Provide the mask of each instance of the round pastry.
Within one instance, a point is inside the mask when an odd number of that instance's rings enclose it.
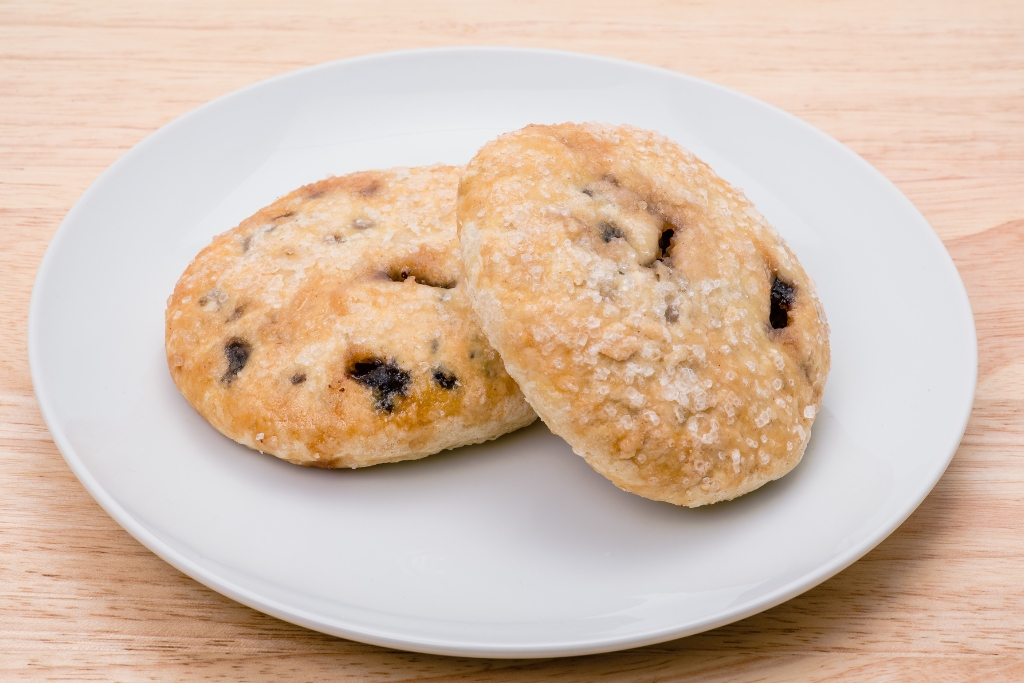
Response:
[[[423,457],[445,449],[489,440],[533,422],[535,415],[477,325],[464,287],[457,245],[454,205],[460,169],[448,166],[363,172],[324,180],[296,190],[213,240],[186,269],[167,304],[165,344],[171,376],[183,395],[217,430],[240,443],[298,464],[325,467],[356,467]]]
[[[829,366],[828,326],[812,284],[793,253],[749,201],[696,157],[660,134],[626,126],[564,124],[527,127],[484,145],[463,173],[457,204],[463,262],[472,301],[486,335],[541,418],[597,470],[621,488],[648,498],[692,507],[734,498],[790,471],[801,459],[821,398]]]

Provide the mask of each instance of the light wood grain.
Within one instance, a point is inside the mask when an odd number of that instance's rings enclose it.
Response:
[[[379,2],[105,2],[48,4],[0,1],[0,643],[0,680],[152,680],[526,681],[541,680],[674,681],[1024,681],[1024,109],[1024,3],[1014,2],[684,2],[505,2],[387,0]],[[980,376],[974,411],[960,449],[942,480],[914,515],[878,548],[835,578],[775,609],[705,634],[633,651],[565,660],[497,661],[436,657],[390,651],[309,632],[243,607],[189,580],[141,547],[103,512],[71,474],[42,423],[32,392],[25,345],[28,300],[37,265],[62,216],[103,169],[151,131],[204,102],[248,83],[303,66],[370,52],[428,46],[474,44],[538,46],[603,54],[675,69],[743,91],[797,115],[849,145],[888,176],[915,203],[945,241],[968,287],[979,330]]]

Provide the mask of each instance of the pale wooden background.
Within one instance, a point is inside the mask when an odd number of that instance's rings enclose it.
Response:
[[[47,4],[0,1],[0,680],[274,680],[473,681],[592,680],[617,681],[1024,680],[1024,183],[1024,2],[886,2],[675,2],[603,0],[584,2],[359,1],[290,3],[255,0],[212,2],[107,2]],[[303,66],[365,53],[416,47],[471,44],[539,46],[599,53],[675,69],[743,91],[794,113],[847,144],[882,171],[920,208],[949,248],[968,287],[979,328],[980,376],[974,412],[962,445],[946,474],[918,511],[884,543],[842,574],[780,607],[715,631],[654,647],[566,660],[496,661],[434,657],[385,650],[309,632],[245,608],[191,581],[145,550],[105,514],[74,478],[51,441],[33,398],[25,346],[27,305],[36,268],[60,219],[101,171],[140,139],[178,115],[237,87]]]

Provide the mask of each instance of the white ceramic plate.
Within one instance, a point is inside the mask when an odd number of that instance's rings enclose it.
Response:
[[[872,549],[913,511],[940,477],[959,443],[970,411],[976,376],[976,342],[971,311],[956,269],[926,221],[884,177],[842,145],[790,115],[727,89],[657,68],[578,54],[504,49],[447,49],[377,55],[318,66],[259,83],[205,105],[152,134],[106,171],[69,213],[46,253],[33,294],[28,328],[31,366],[40,407],[57,445],[78,477],[110,515],[149,549],[195,579],[247,605],[303,626],[366,642],[425,652],[494,657],[571,655],[613,650],[668,640],[724,624],[773,606],[823,581]],[[216,433],[178,394],[166,369],[162,338],[165,301],[186,264],[211,238],[293,188],[332,174],[399,165],[467,162],[483,142],[529,123],[589,120],[624,122],[661,131],[694,151],[745,192],[784,235],[818,285],[832,328],[833,368],[805,461],[788,476],[736,501],[693,510],[645,500],[615,488],[540,424],[493,442],[407,463],[350,471],[306,470],[245,449]]]

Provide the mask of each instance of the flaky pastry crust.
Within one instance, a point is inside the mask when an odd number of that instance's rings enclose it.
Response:
[[[457,246],[454,203],[460,168],[442,166],[367,172],[331,178],[297,189],[213,240],[186,269],[169,300],[166,315],[166,352],[171,375],[184,396],[215,428],[239,443],[298,464],[325,467],[354,467],[418,458],[446,449],[488,440],[533,422],[535,415],[478,327],[465,290]]]
[[[737,497],[789,472],[801,460],[820,401],[830,363],[828,326],[811,282],[793,253],[749,201],[695,156],[660,134],[626,126],[564,124],[527,127],[486,144],[467,166],[460,184],[457,208],[462,255],[473,306],[490,341],[540,417],[598,471],[622,489],[653,499],[692,507]]]

